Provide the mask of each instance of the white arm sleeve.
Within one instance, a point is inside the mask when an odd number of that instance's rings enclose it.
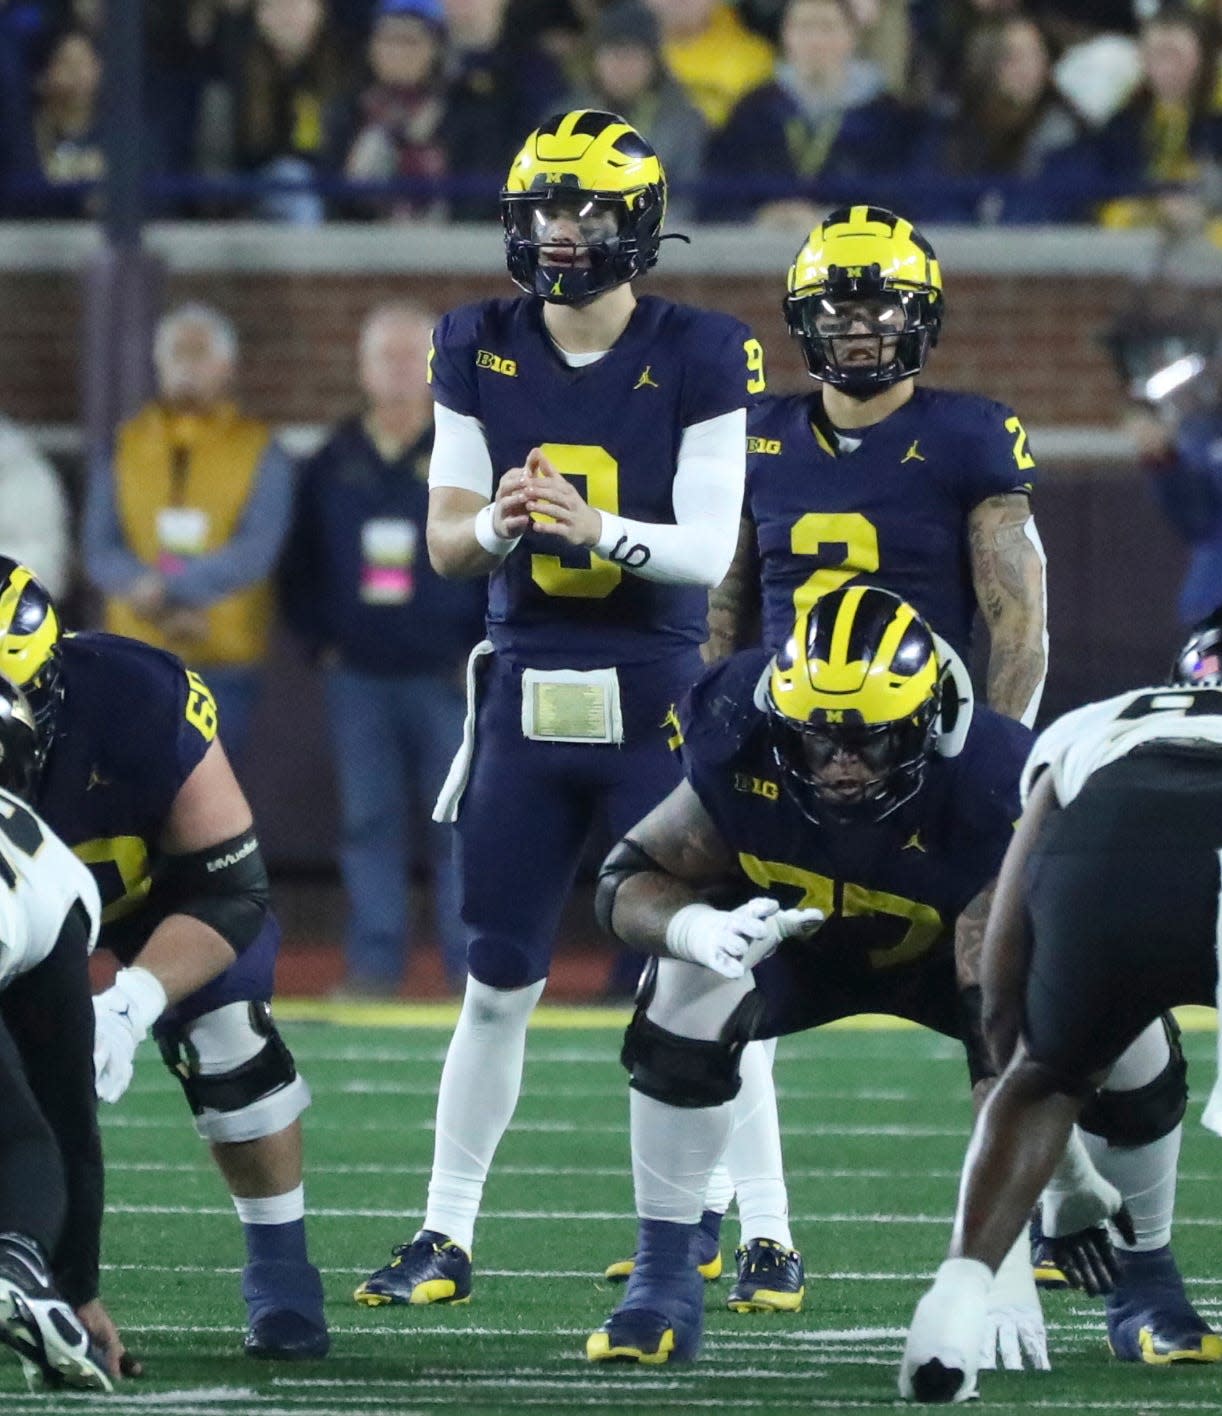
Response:
[[[494,473],[482,423],[475,416],[460,414],[436,402],[434,408],[435,439],[429,466],[429,488],[447,486],[470,490],[491,501],[494,491]]]
[[[602,533],[593,550],[642,578],[664,583],[699,585],[711,588],[719,584],[730,567],[736,546],[744,492],[746,461],[746,410],[741,409],[686,427],[682,437],[672,495],[676,524],[660,524],[625,518],[601,510]]]

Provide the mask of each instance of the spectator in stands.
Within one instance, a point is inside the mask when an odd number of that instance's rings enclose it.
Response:
[[[617,0],[599,15],[591,33],[591,83],[565,99],[561,106],[566,109],[590,108],[618,113],[639,130],[647,133],[664,166],[670,187],[667,218],[674,223],[689,218],[692,208],[692,196],[701,175],[707,131],[704,118],[665,67],[660,48],[660,30],[654,13],[638,0]]]
[[[1063,99],[1051,80],[1051,54],[1041,29],[1027,17],[1012,15],[976,26],[965,47],[959,98],[944,119],[931,121],[919,161],[944,178],[982,178],[981,183],[958,187],[939,197],[930,214],[940,220],[1033,222],[1068,219],[1079,213],[1079,187],[1073,179],[1087,161],[1085,146],[1088,130],[1083,118]]]
[[[34,78],[31,106],[24,112],[25,124],[7,138],[9,179],[20,209],[36,203],[36,211],[60,216],[81,216],[90,213],[97,203],[81,185],[95,182],[104,175],[105,161],[100,132],[102,63],[93,39],[82,29],[67,29],[54,37]],[[19,105],[15,115],[19,122],[24,114]]]
[[[1177,395],[1135,405],[1127,420],[1141,466],[1150,476],[1153,493],[1165,516],[1189,546],[1189,563],[1178,597],[1178,617],[1184,626],[1192,625],[1213,611],[1222,599],[1222,335],[1214,334],[1212,355],[1197,353],[1201,361],[1197,374],[1175,391]],[[1174,356],[1183,360],[1187,344],[1177,343]]]
[[[225,144],[231,154],[231,165],[244,172],[260,174],[282,190],[271,191],[257,206],[257,215],[309,225],[323,219],[324,203],[312,187],[324,157],[326,112],[350,87],[352,67],[346,54],[328,26],[323,0],[254,0],[250,16],[230,31],[228,60],[231,113],[219,121],[228,128]]]
[[[773,46],[745,26],[733,5],[724,0],[647,0],[662,26],[664,59],[669,69],[713,129],[722,127],[738,99],[771,77],[774,61]]]
[[[71,566],[71,547],[67,501],[58,472],[40,452],[30,437],[12,421],[0,416],[0,554],[31,567],[54,597],[61,598],[67,590]]]
[[[1207,166],[1222,162],[1222,105],[1216,86],[1216,57],[1206,47],[1201,22],[1187,9],[1168,4],[1142,23],[1139,38],[1143,77],[1135,94],[1098,134],[1096,145],[1102,179],[1123,194],[1100,209],[1099,218],[1103,225],[1121,227],[1162,225],[1180,229],[1204,223],[1199,189]]]
[[[564,75],[555,61],[532,38],[514,32],[506,23],[506,0],[444,0],[450,44],[452,78],[447,94],[446,129],[449,171],[456,182],[450,214],[457,220],[497,220],[497,207],[487,193],[498,191],[516,150],[517,137],[558,108],[566,85]]]
[[[1129,98],[1140,80],[1141,62],[1135,39],[1132,6],[1124,0],[1035,0],[1034,12],[1057,54],[1053,75],[1057,88],[1093,128],[1106,123]]]
[[[323,669],[342,813],[341,869],[348,901],[345,991],[360,995],[394,995],[401,984],[408,946],[408,869],[416,826],[433,806],[464,728],[463,662],[472,644],[482,637],[483,586],[473,581],[443,580],[432,568],[425,550],[428,464],[433,435],[431,399],[425,378],[432,317],[412,305],[385,305],[372,312],[360,335],[360,375],[366,413],[342,421],[303,469],[281,575],[285,616]],[[448,826],[428,826],[435,918],[448,984],[459,992],[467,970]]]
[[[825,197],[825,184],[836,184],[832,193],[849,200],[865,190],[864,178],[873,181],[870,199],[882,204],[886,194],[876,179],[902,169],[916,130],[912,114],[885,92],[885,80],[879,69],[856,58],[857,25],[849,0],[788,0],[781,27],[782,51],[774,79],[743,98],[711,145],[707,170],[715,189],[708,194],[708,213],[724,217],[754,215],[756,220],[797,227],[816,225],[820,214],[814,203]]]
[[[443,139],[445,22],[442,0],[380,0],[366,50],[372,82],[353,100],[346,101],[332,118],[332,145],[336,168],[353,180],[387,182],[396,179],[422,180],[426,189],[391,199],[357,203],[355,213],[382,212],[396,217],[441,218],[445,210],[441,192],[426,185],[445,177],[446,153]]]
[[[238,346],[231,322],[210,307],[189,303],[170,312],[158,323],[153,352],[160,396],[119,428],[112,456],[91,468],[81,542],[88,576],[106,597],[105,628],[172,650],[191,667],[203,670],[216,699],[227,756],[241,766],[272,617],[271,571],[278,557],[291,514],[292,464],[262,421],[241,414],[232,398]]]

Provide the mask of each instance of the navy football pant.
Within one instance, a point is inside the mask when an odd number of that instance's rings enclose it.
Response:
[[[481,686],[472,769],[457,821],[457,857],[462,893],[462,918],[468,934],[468,967],[473,977],[495,988],[518,988],[547,977],[556,929],[591,829],[601,823],[611,841],[621,837],[680,782],[679,756],[667,746],[675,729],[665,724],[666,714],[700,671],[699,655],[695,651],[653,663],[619,669],[625,740],[622,745],[549,743],[524,739],[521,729],[521,671],[494,655]]]

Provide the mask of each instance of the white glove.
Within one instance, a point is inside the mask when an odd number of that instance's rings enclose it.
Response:
[[[973,1259],[947,1259],[941,1266],[933,1284],[917,1305],[906,1339],[898,1377],[899,1392],[904,1399],[925,1402],[961,1403],[973,1399],[977,1393],[978,1357],[982,1347],[982,1336],[987,1326],[986,1297],[994,1278],[987,1266]]]
[[[981,1369],[995,1370],[999,1364],[1006,1370],[1050,1370],[1046,1334],[1041,1305],[1031,1266],[1029,1241],[1025,1228],[1000,1265],[988,1294],[986,1306],[988,1329],[983,1339],[979,1365]]]
[[[797,935],[810,936],[824,921],[824,913],[817,909],[781,909],[774,899],[757,896],[731,911],[719,910],[700,901],[684,906],[669,921],[666,932],[666,945],[671,956],[701,965],[729,979],[738,979],[775,951],[783,940]]]
[[[132,1080],[135,1049],[167,1006],[167,996],[162,985],[152,973],[140,967],[120,969],[112,986],[93,998],[95,1017],[94,1065],[96,1091],[99,1098],[110,1103],[118,1102]]]

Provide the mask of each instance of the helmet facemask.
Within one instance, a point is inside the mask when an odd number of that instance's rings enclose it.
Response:
[[[919,287],[905,287],[880,279],[877,265],[861,276],[849,278],[833,265],[826,285],[814,291],[798,291],[786,297],[783,308],[790,334],[800,340],[809,373],[815,380],[832,385],[852,397],[868,398],[921,371],[937,334],[940,318],[932,313],[929,290]]]
[[[1188,639],[1178,653],[1172,667],[1169,682],[1177,686],[1200,688],[1222,688],[1222,606],[1193,628]]]
[[[879,724],[829,722],[824,714],[802,725],[785,717],[769,698],[768,722],[772,751],[785,791],[808,819],[817,824],[867,824],[882,821],[910,801],[921,788],[936,735],[937,699],[930,699],[911,716],[895,722]]]

